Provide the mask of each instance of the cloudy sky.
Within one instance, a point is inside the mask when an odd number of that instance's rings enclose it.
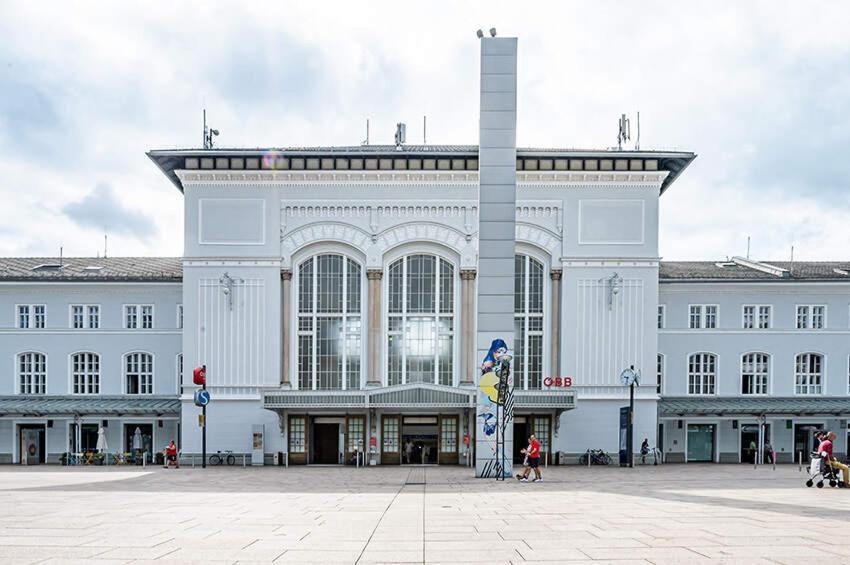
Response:
[[[52,5],[2,0],[0,47],[0,256],[56,255],[61,244],[66,255],[95,255],[107,232],[112,255],[179,255],[182,250],[181,195],[143,154],[150,148],[195,147],[201,143],[201,109],[206,106],[210,122],[221,131],[219,145],[235,146],[344,145],[362,141],[366,118],[371,118],[373,143],[391,142],[395,122],[407,121],[409,142],[421,141],[421,117],[427,114],[430,143],[475,143],[477,135],[478,43],[474,30],[495,26],[501,35],[519,36],[519,145],[604,148],[616,144],[618,114],[641,112],[641,148],[687,149],[698,153],[698,159],[662,198],[661,253],[666,259],[716,259],[745,252],[747,236],[752,237],[752,256],[786,260],[794,244],[796,259],[848,259],[850,254],[850,73],[849,4],[782,2],[665,3],[635,2],[306,2],[198,3],[65,2]]]

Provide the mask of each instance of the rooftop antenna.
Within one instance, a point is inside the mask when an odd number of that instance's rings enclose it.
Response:
[[[637,112],[637,136],[635,146],[635,150],[639,150],[640,148],[640,114],[638,110]]]
[[[427,145],[427,116],[423,114],[423,145]]]
[[[406,143],[406,124],[399,122],[401,123],[397,123],[395,135],[395,144],[397,150],[401,150],[403,145]]]
[[[61,267],[63,264],[63,246],[60,245],[60,248],[59,261]]]
[[[203,149],[212,149],[214,144],[213,141],[213,137],[219,135],[219,130],[211,128],[212,127],[208,128],[206,120],[206,111],[204,108],[203,113]]]
[[[104,256],[103,254],[104,259],[106,259],[108,255],[107,256],[108,242],[108,238],[107,234],[104,234]]]
[[[367,117],[366,124],[366,136],[365,140],[361,142],[361,145],[366,145],[368,147],[369,143],[370,123],[368,118]]]
[[[749,259],[750,259],[750,249],[751,237],[749,236],[747,236],[747,249],[746,258]]]
[[[622,146],[623,142],[630,140],[630,120],[626,118],[626,114],[622,114],[620,119],[618,123],[619,127],[618,138],[617,136],[618,144],[618,150],[622,150]]]

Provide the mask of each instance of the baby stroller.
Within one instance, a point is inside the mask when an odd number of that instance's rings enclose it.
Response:
[[[827,481],[830,487],[835,487],[844,488],[846,485],[839,478],[838,472],[829,463],[825,452],[812,452],[809,470],[809,477],[806,483],[807,487],[817,486],[817,488],[823,488],[825,480]]]

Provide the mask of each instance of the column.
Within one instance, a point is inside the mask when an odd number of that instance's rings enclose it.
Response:
[[[368,366],[367,387],[380,387],[382,383],[381,373],[382,361],[381,356],[382,346],[381,323],[381,289],[382,269],[367,269],[368,289],[368,348],[369,354]]]
[[[461,279],[461,335],[460,340],[462,360],[460,382],[460,386],[473,386],[476,372],[476,365],[474,324],[475,314],[475,283],[476,271],[472,269],[462,269],[460,273]]]
[[[281,386],[291,386],[289,375],[290,361],[291,319],[291,288],[292,270],[281,270],[282,290],[281,305],[282,325],[282,349],[280,380]]]
[[[550,304],[551,320],[551,326],[550,330],[551,336],[551,374],[554,376],[560,376],[560,350],[560,290],[562,274],[562,269],[552,269],[550,273],[551,283],[551,300]]]

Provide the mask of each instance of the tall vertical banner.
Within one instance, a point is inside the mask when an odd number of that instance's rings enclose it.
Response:
[[[479,359],[483,359],[482,369],[477,376],[476,477],[498,477],[512,475],[513,435],[513,380],[509,373],[503,373],[501,393],[497,386],[500,382],[500,350],[514,350],[514,301],[516,178],[517,38],[484,38],[480,40],[481,46],[478,215],[479,235],[476,345]]]

